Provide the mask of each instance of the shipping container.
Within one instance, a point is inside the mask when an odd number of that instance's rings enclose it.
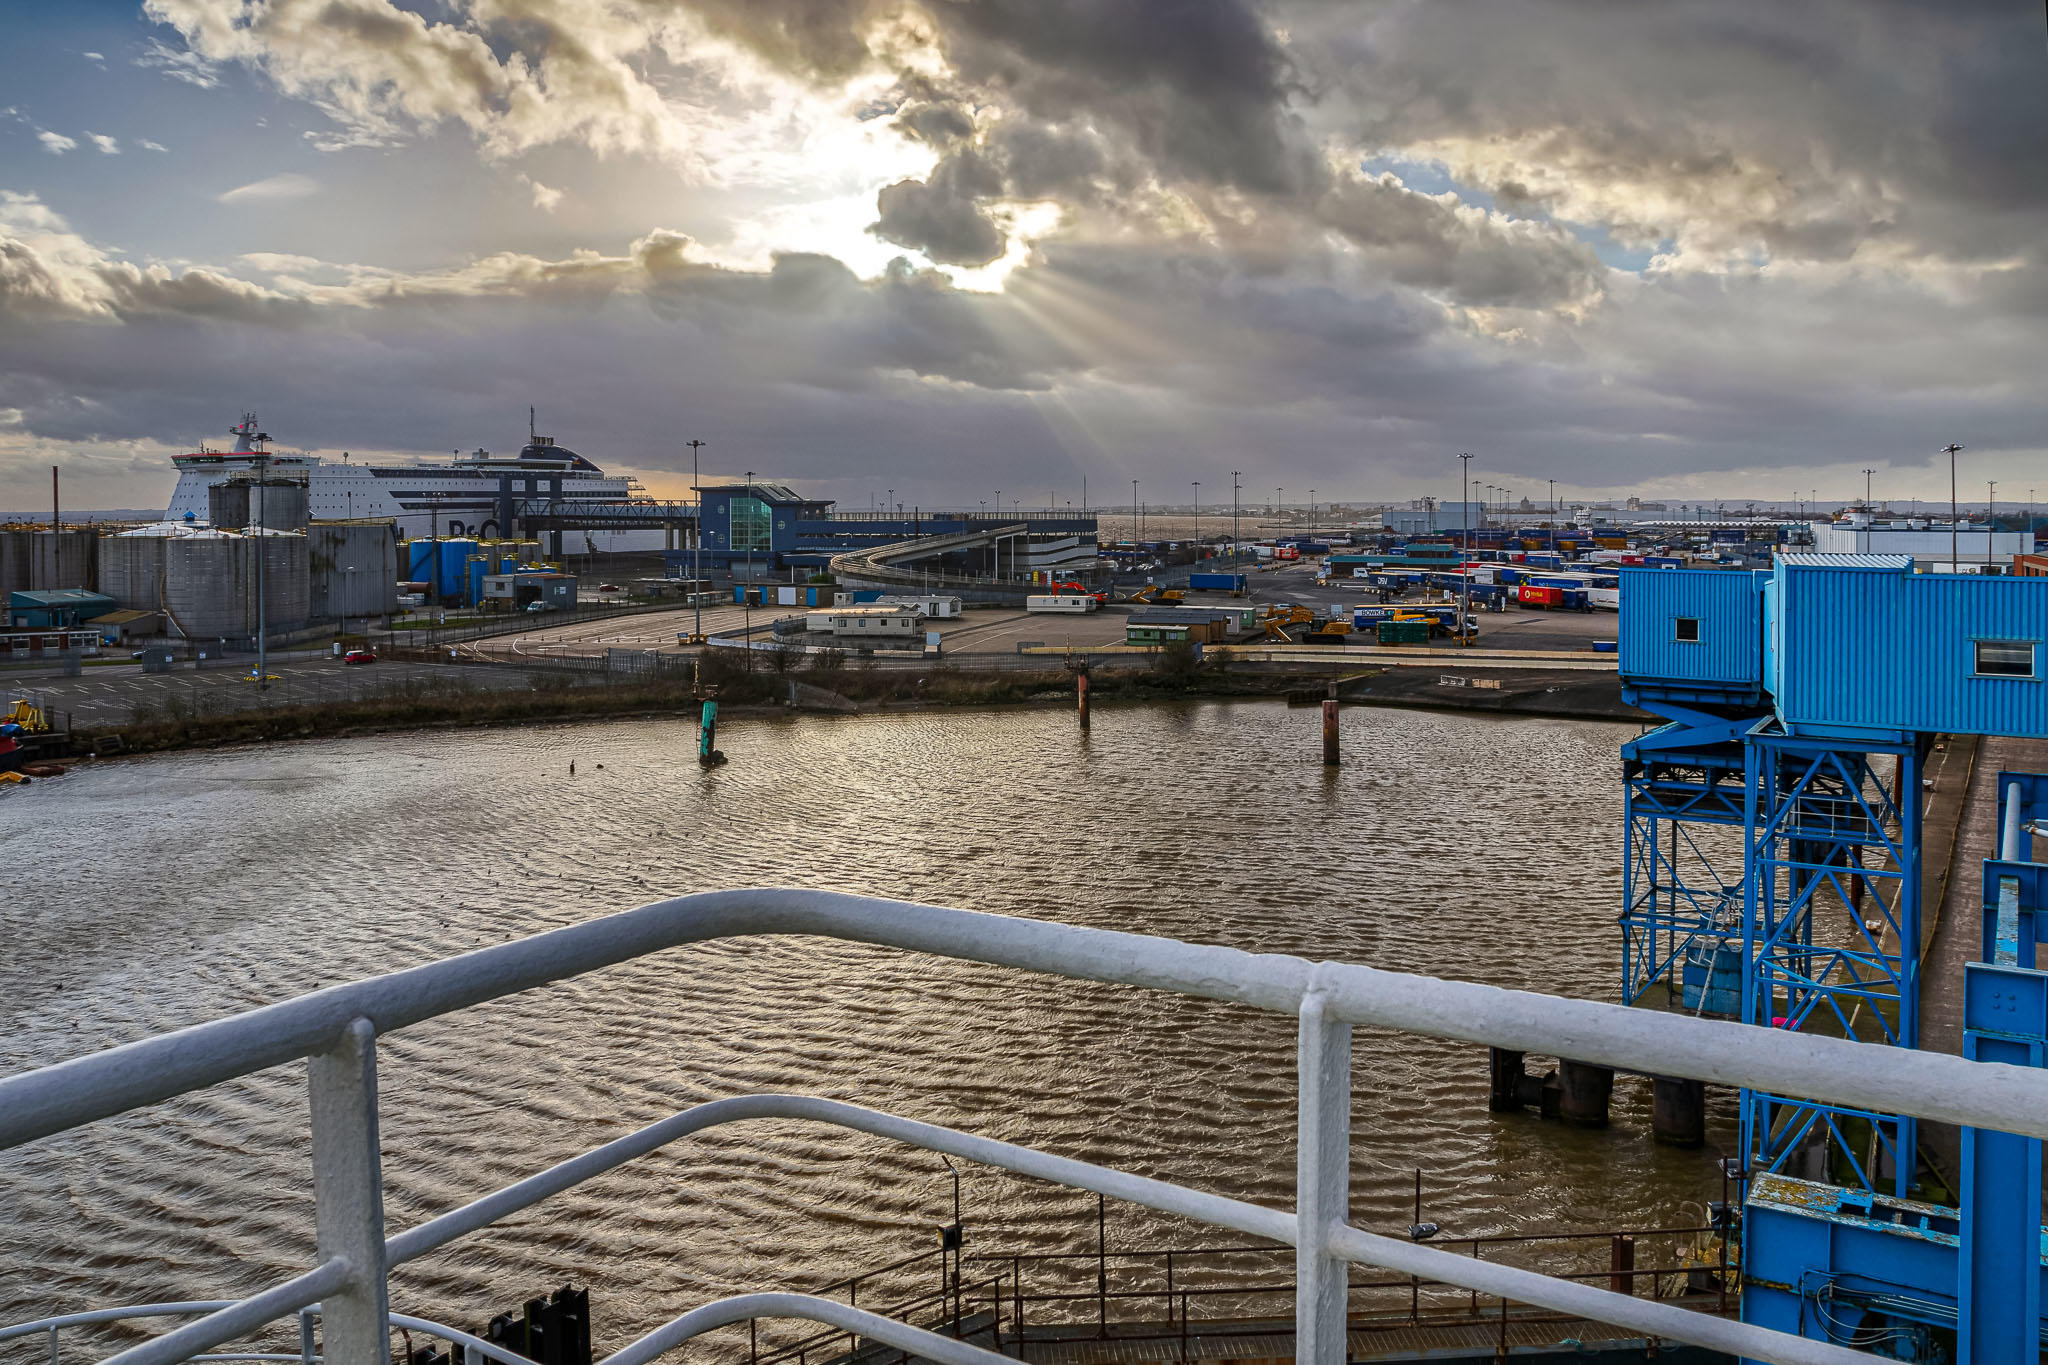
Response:
[[[1379,644],[1386,646],[1427,644],[1430,637],[1430,623],[1423,620],[1388,620],[1379,622],[1376,627],[1376,636]]]
[[[1191,573],[1189,580],[1189,589],[1196,591],[1220,591],[1240,593],[1246,590],[1246,575],[1233,573]]]

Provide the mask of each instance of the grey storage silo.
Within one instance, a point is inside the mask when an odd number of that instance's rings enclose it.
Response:
[[[155,611],[163,610],[163,576],[165,547],[171,542],[163,536],[118,536],[101,537],[95,547],[100,591],[114,598],[123,609]]]
[[[164,571],[165,609],[182,633],[193,638],[241,638],[255,634],[258,620],[256,555],[262,553],[264,618],[269,633],[288,631],[304,624],[309,612],[308,546],[303,534],[276,534],[252,537],[209,535],[166,541]]]
[[[231,478],[209,488],[209,515],[213,528],[239,530],[258,525],[270,531],[304,530],[309,520],[308,485],[301,480],[273,477],[260,480]]]
[[[399,571],[392,523],[385,521],[315,521],[307,529],[310,581],[310,617],[315,620],[379,617],[396,611],[396,585]]]

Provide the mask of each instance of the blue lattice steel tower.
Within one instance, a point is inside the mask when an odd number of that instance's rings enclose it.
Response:
[[[1624,697],[1668,722],[1623,747],[1626,817],[1623,928],[1623,994],[1632,1001],[1912,1048],[1920,1039],[1922,762],[1935,734],[2048,735],[2048,581],[1916,573],[1906,556],[1783,555],[1770,575],[1718,571],[1623,570],[1620,650]],[[1906,1199],[1918,1173],[1914,1119],[1744,1091],[1741,1125],[1746,1200],[1754,1213],[1744,1242],[1745,1318],[1755,1289],[1788,1268],[1851,1296],[1872,1273],[1858,1255],[1895,1270],[1887,1282],[1947,1298],[1916,1320],[1915,1332],[1956,1324],[1962,1342],[2002,1292],[1990,1253],[1972,1239],[1998,1204],[1966,1160],[1965,1207],[1952,1236],[1934,1228],[1945,1212]],[[1830,1335],[1837,1324],[1804,1290],[1757,1289],[1757,1312],[1810,1335]],[[2025,954],[1973,969],[1972,984],[2030,1001],[2048,994]],[[2001,1048],[2043,1062],[2035,1024],[1970,1050]],[[2000,1262],[2031,1285],[2048,1263],[2001,1241]],[[2016,1171],[2040,1150],[1983,1139],[1980,1148]],[[2024,905],[2048,888],[2048,868],[2006,876]],[[1998,1331],[2032,1331],[2040,1296],[2032,1294]],[[1872,1200],[1907,1201],[1878,1218]],[[1917,1221],[1918,1241],[1891,1235]]]
[[[1772,572],[1622,570],[1621,674],[1626,698],[1670,721],[1625,746],[1624,998],[1907,1047],[1918,1043],[1922,758],[1934,733],[2048,734],[2048,688],[2042,687],[2042,631],[2048,627],[2048,583],[2011,578],[1914,574],[1905,556],[1784,555]],[[1916,1176],[1913,1121],[1760,1095],[1744,1096],[1744,1157],[1750,1171],[1790,1171],[1904,1195]]]

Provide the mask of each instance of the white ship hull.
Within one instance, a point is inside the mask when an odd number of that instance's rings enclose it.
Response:
[[[467,470],[458,465],[390,466],[325,461],[316,457],[231,453],[181,458],[180,475],[165,517],[171,521],[210,519],[209,488],[233,475],[256,473],[259,461],[269,473],[307,478],[309,515],[315,519],[367,519],[395,521],[404,538],[515,536],[518,529],[497,527],[497,474],[489,469]],[[562,550],[571,555],[663,549],[663,531],[563,531]],[[563,501],[622,502],[633,496],[627,479],[570,469],[560,474]]]

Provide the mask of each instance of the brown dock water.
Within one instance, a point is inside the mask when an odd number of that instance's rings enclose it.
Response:
[[[720,735],[731,764],[701,773],[687,722],[650,721],[389,736],[110,763],[0,797],[10,866],[0,902],[0,1074],[685,892],[771,883],[834,888],[1613,1000],[1618,976],[1621,725],[1355,709],[1342,712],[1344,767],[1322,767],[1317,712],[1264,702],[1099,710],[1087,735],[1068,710],[732,722]],[[1289,1018],[1228,1006],[823,941],[781,939],[697,945],[388,1036],[380,1049],[388,1226],[396,1231],[699,1100],[763,1090],[823,1094],[1281,1207],[1291,1203],[1294,1066]],[[937,1157],[816,1125],[759,1122],[689,1139],[399,1271],[393,1306],[467,1327],[561,1282],[591,1285],[600,1352],[710,1298],[749,1289],[806,1287],[931,1246],[951,1193]],[[0,1322],[119,1303],[246,1294],[305,1268],[313,1251],[302,1066],[293,1065],[0,1155]],[[1718,1195],[1711,1156],[1652,1147],[1646,1082],[1619,1080],[1612,1129],[1587,1133],[1487,1111],[1483,1049],[1360,1031],[1355,1052],[1354,1210],[1364,1227],[1405,1228],[1418,1165],[1430,1216],[1452,1236],[1686,1222],[1680,1203]],[[969,1167],[963,1188],[972,1252],[1092,1248],[1094,1198]],[[1221,1234],[1111,1204],[1114,1245],[1214,1244]],[[1709,1141],[1732,1142],[1722,1104]]]

